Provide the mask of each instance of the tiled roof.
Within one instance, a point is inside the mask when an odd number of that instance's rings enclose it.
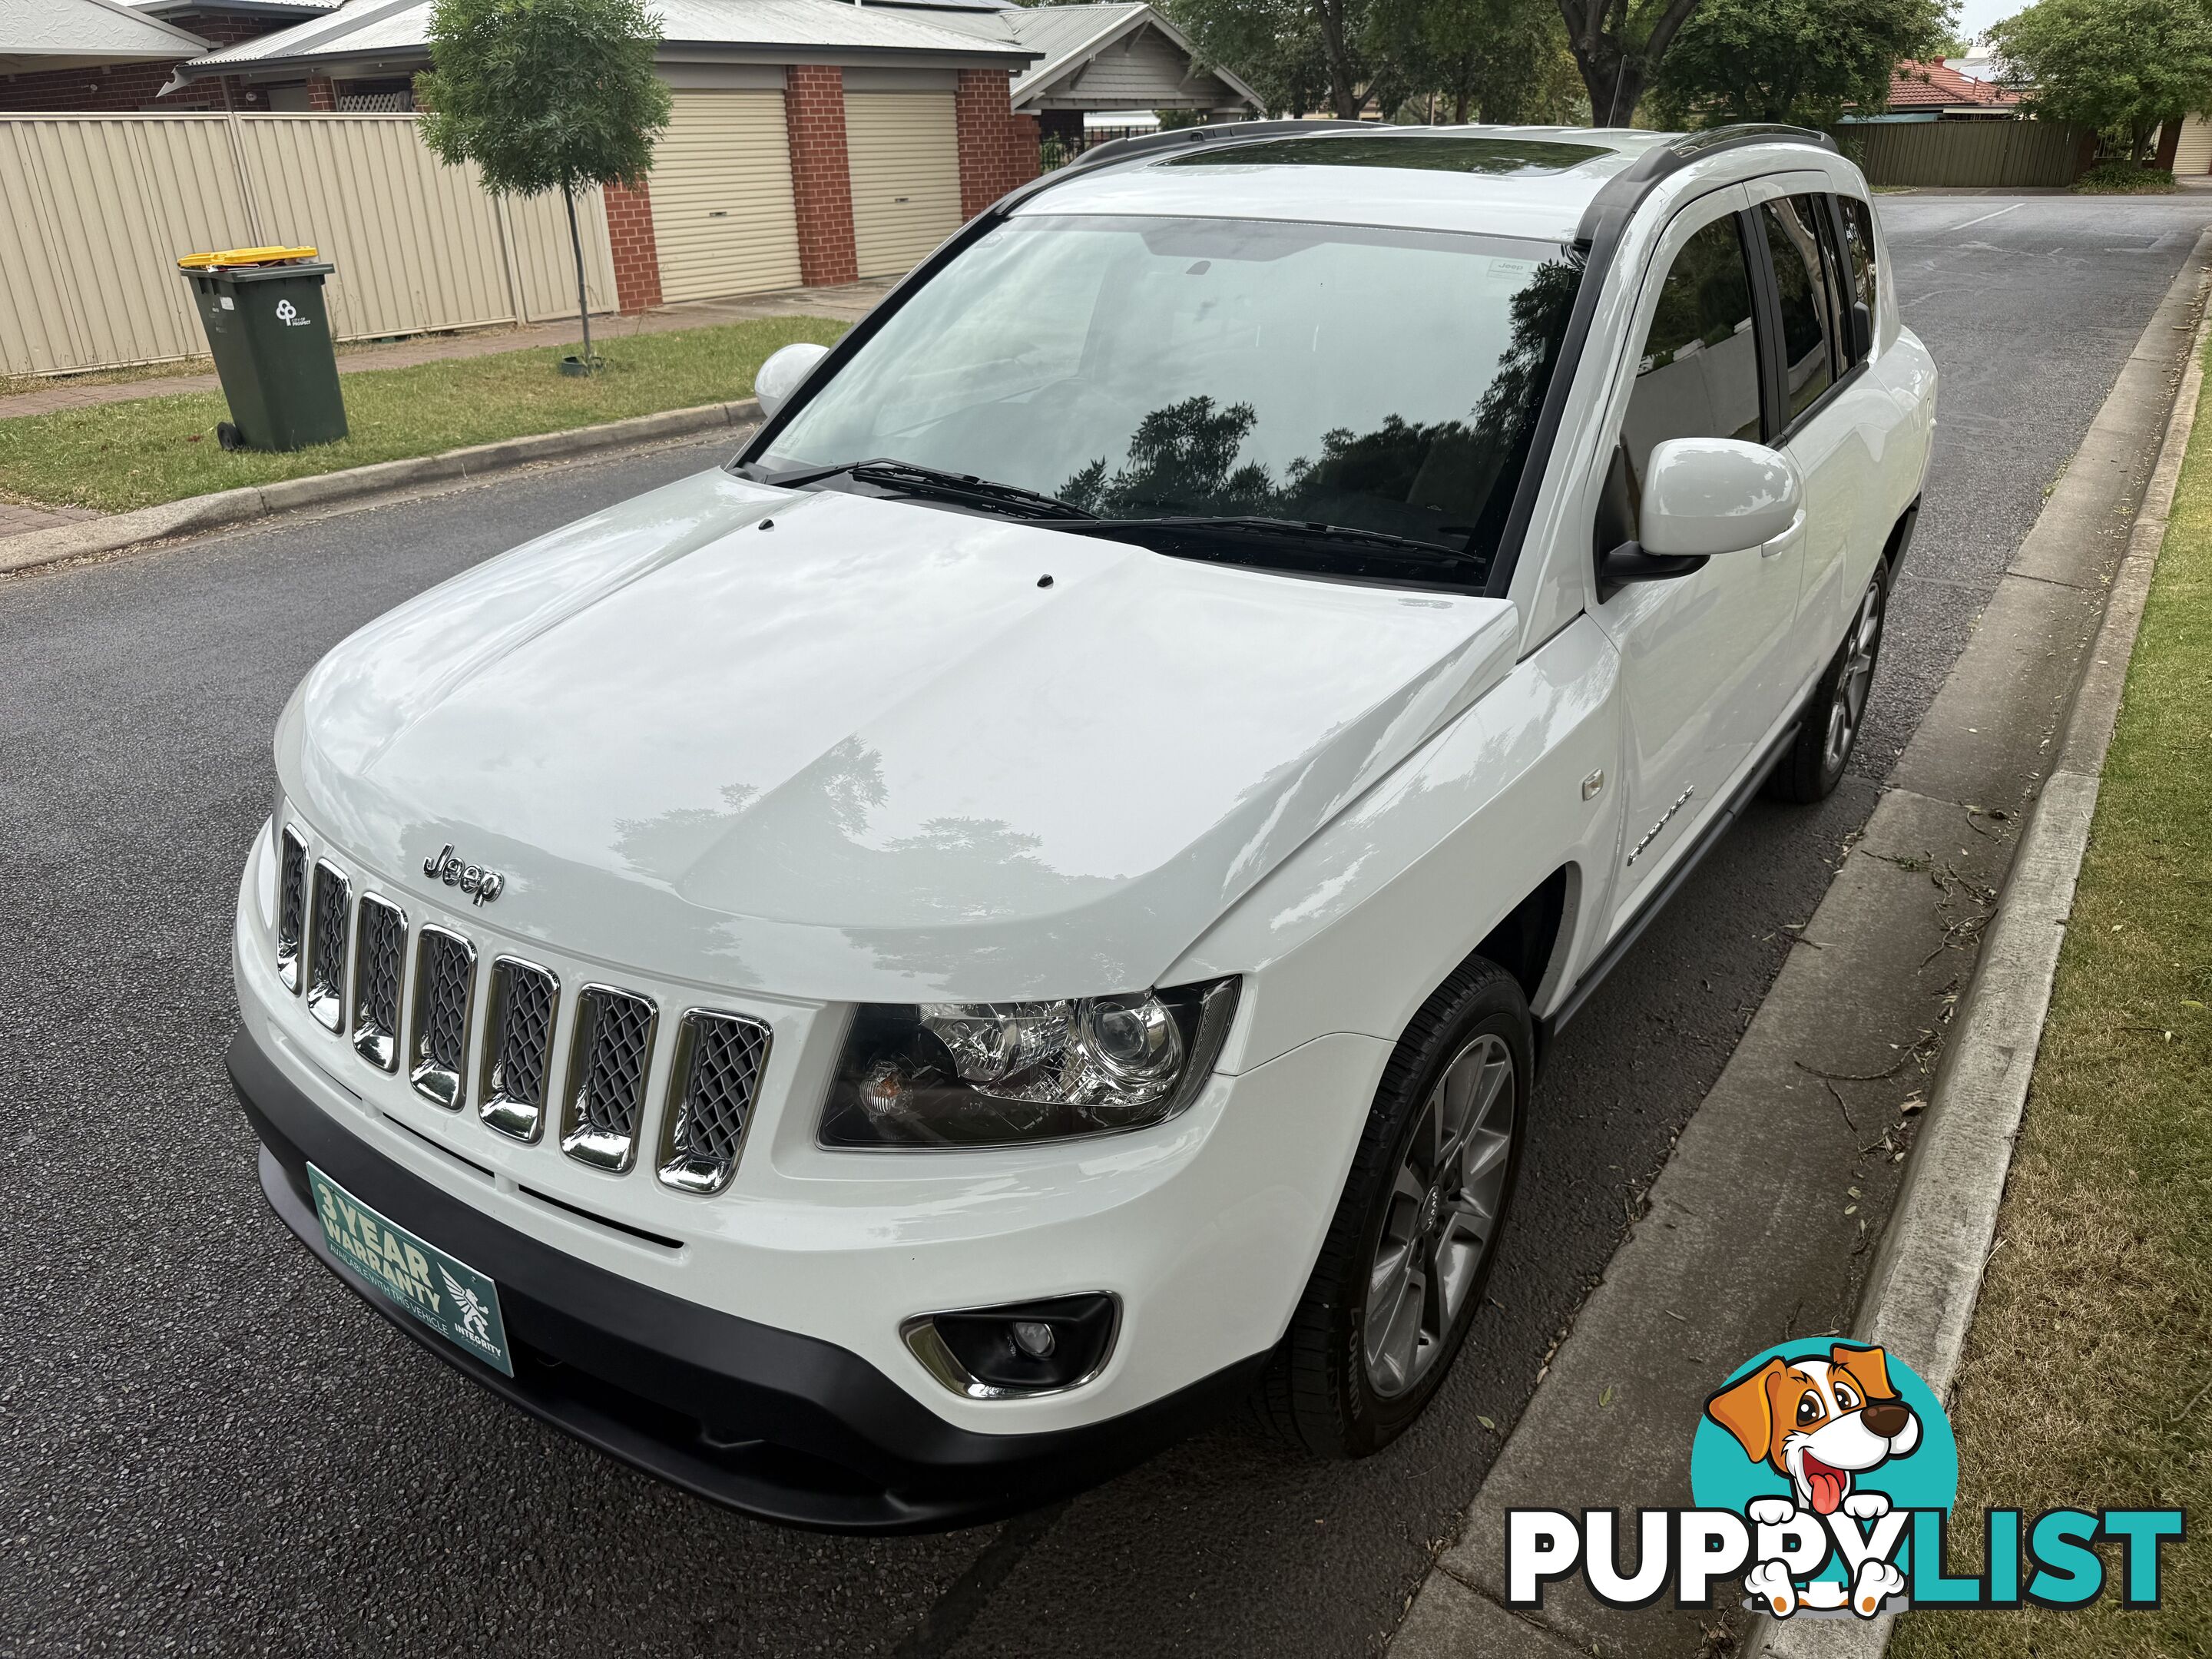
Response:
[[[1907,62],[1899,64],[1893,72],[1887,106],[1893,111],[1953,108],[1965,106],[2008,106],[2019,103],[2021,94],[1992,82],[1978,81],[1954,70],[1941,62]]]

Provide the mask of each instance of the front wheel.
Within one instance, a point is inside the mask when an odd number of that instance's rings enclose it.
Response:
[[[1323,1457],[1361,1457],[1385,1447],[1411,1424],[1441,1384],[1479,1305],[1517,1171],[1533,1058],[1532,1022],[1520,985],[1504,969],[1477,957],[1454,972],[1409,1026],[1384,1072],[1342,1197],[1310,1279],[1263,1384],[1260,1406],[1273,1428],[1293,1443]]]
[[[1826,799],[1839,784],[1858,738],[1882,641],[1887,597],[1887,570],[1878,568],[1864,592],[1846,635],[1813,694],[1797,737],[1768,781],[1767,793],[1783,800],[1808,804]]]

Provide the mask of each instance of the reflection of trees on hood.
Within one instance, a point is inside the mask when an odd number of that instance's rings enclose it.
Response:
[[[1249,402],[1220,405],[1202,394],[1155,410],[1140,419],[1122,465],[1111,474],[1103,456],[1079,471],[1056,492],[1062,499],[1108,519],[1171,515],[1255,516],[1346,524],[1416,538],[1463,537],[1470,547],[1492,550],[1507,514],[1580,280],[1583,258],[1577,250],[1540,266],[1511,303],[1510,339],[1471,417],[1419,425],[1394,412],[1364,434],[1338,428],[1323,434],[1319,457],[1294,459],[1277,479],[1262,462],[1239,457],[1260,416]]]

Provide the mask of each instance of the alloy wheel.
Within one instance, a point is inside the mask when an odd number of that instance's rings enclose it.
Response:
[[[1824,754],[1825,764],[1831,772],[1840,769],[1855,739],[1869,691],[1883,620],[1881,578],[1877,574],[1864,595],[1844,647],[1845,659],[1830,705]]]
[[[1370,1267],[1361,1345],[1368,1382],[1379,1397],[1392,1398],[1418,1385],[1441,1356],[1495,1237],[1510,1158],[1516,1096],[1514,1060],[1502,1037],[1486,1033],[1474,1039],[1447,1065],[1419,1111],[1410,1144],[1394,1182]]]

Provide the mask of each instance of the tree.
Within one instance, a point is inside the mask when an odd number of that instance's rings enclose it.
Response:
[[[1343,118],[1357,118],[1373,89],[1374,70],[1363,50],[1372,0],[1166,0],[1162,9],[1192,39],[1203,62],[1229,68],[1255,88],[1273,113],[1299,115],[1324,106]]]
[[[1698,5],[1698,0],[1559,0],[1571,47],[1591,101],[1593,122],[1599,126],[1629,125],[1644,93],[1680,29]]]
[[[1486,123],[1550,123],[1572,120],[1582,96],[1580,80],[1551,0],[1375,0],[1370,21],[1370,55],[1388,63],[1414,98],[1441,94],[1451,119],[1462,124],[1474,118]]]
[[[2142,161],[2160,126],[2191,113],[2212,112],[2212,15],[2203,0],[2041,0],[1990,31],[2004,82],[2027,93],[2025,106],[2039,116],[2075,123],[2125,139],[2130,161]]]
[[[1885,106],[1892,72],[1899,60],[1933,58],[1947,46],[1955,19],[1955,0],[1706,0],[1683,26],[1668,51],[1651,89],[1655,106],[1663,121],[1678,125],[1765,121],[1826,127],[1850,106],[1872,112]]]
[[[527,197],[558,188],[567,207],[579,299],[584,373],[593,368],[575,192],[589,185],[640,185],[650,166],[654,143],[671,118],[672,95],[653,72],[659,29],[640,0],[435,0],[428,34],[434,69],[416,77],[416,101],[427,110],[422,133],[433,151],[451,165],[473,161],[489,190]]]

